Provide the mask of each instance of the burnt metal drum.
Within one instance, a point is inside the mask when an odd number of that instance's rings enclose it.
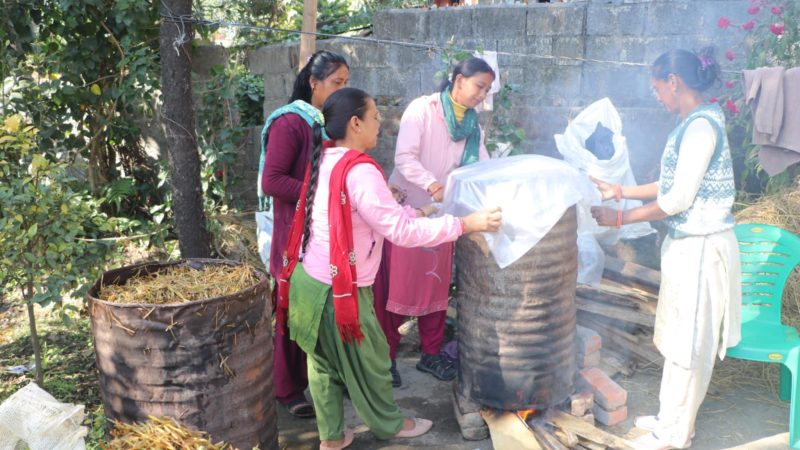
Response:
[[[459,354],[458,389],[462,396],[480,404],[504,410],[543,409],[560,404],[572,394],[576,370],[575,343],[576,324],[577,232],[576,208],[569,208],[545,236],[525,255],[504,269],[500,269],[489,253],[484,239],[477,233],[460,238],[456,243],[458,336]]]
[[[117,304],[98,299],[100,285],[125,284],[129,279],[180,265],[198,268],[210,264],[239,264],[229,260],[191,259],[169,263],[146,263],[124,267],[105,272],[88,293],[101,396],[108,419],[126,422],[144,422],[149,415],[172,417],[190,427],[208,432],[214,442],[223,441],[239,448],[277,449],[277,421],[272,372],[273,351],[269,279],[257,270],[258,283],[251,287],[222,297],[176,304]]]

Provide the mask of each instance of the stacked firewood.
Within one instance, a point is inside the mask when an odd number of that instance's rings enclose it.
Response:
[[[603,338],[603,364],[606,368],[628,376],[638,368],[654,365],[660,367],[663,363],[663,359],[652,343],[660,277],[660,272],[656,270],[633,263],[606,256],[605,266],[602,283],[598,286],[578,285],[576,297],[578,324],[594,330]]]

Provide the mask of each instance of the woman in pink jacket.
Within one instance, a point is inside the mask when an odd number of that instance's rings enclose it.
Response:
[[[317,412],[317,425],[321,441],[320,450],[340,450],[353,442],[353,432],[345,427],[342,400],[345,388],[357,413],[373,434],[380,439],[416,437],[428,431],[433,423],[429,420],[404,418],[393,398],[390,386],[388,346],[373,311],[372,285],[381,260],[381,251],[384,237],[398,246],[436,245],[453,241],[466,232],[498,230],[501,220],[500,208],[475,212],[462,218],[449,215],[426,219],[422,210],[400,205],[394,200],[380,168],[366,152],[375,147],[380,125],[380,116],[373,99],[360,89],[344,88],[330,95],[324,106],[325,133],[331,140],[320,146],[323,131],[318,124],[314,126],[315,145],[291,227],[278,286],[279,301],[276,321],[280,329],[287,325],[290,336],[307,354],[310,392]]]
[[[469,57],[456,65],[449,80],[444,82],[439,93],[418,98],[411,102],[402,116],[396,145],[395,168],[389,180],[390,184],[406,194],[406,204],[418,208],[443,199],[447,176],[458,167],[489,158],[478,121],[478,115],[474,108],[484,100],[496,75],[487,62],[479,58]],[[452,267],[453,243],[447,243],[423,248],[404,248],[388,246],[385,261],[388,276],[388,288],[376,282],[376,312],[389,344],[392,361],[391,371],[394,387],[401,384],[395,361],[396,349],[400,339],[398,328],[407,316],[416,316],[422,345],[422,354],[416,368],[442,380],[452,380],[457,375],[454,363],[440,355],[443,339]]]

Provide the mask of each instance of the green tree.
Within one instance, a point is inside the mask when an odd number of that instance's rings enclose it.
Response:
[[[95,240],[99,233],[111,231],[112,225],[103,214],[99,213],[96,202],[86,195],[73,190],[63,164],[52,160],[40,150],[35,139],[39,130],[25,123],[21,115],[0,116],[0,202],[3,206],[0,210],[0,288],[5,292],[17,291],[26,304],[36,367],[36,381],[41,385],[44,377],[33,306],[62,305],[62,296],[66,294],[83,295],[86,277],[94,278],[101,268],[110,247]]]

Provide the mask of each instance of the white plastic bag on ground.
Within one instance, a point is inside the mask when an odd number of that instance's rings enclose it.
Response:
[[[85,446],[84,438],[88,432],[87,428],[81,425],[84,419],[84,405],[61,403],[35,383],[31,382],[0,404],[0,450],[14,450],[18,442],[24,442],[32,450],[83,450]]]
[[[570,122],[563,134],[554,135],[556,146],[566,162],[577,169],[591,176],[610,183],[625,185],[635,185],[636,181],[630,166],[626,140],[622,133],[622,125],[620,116],[608,98],[603,98],[587,107]],[[613,227],[599,227],[590,215],[588,220],[580,221],[579,233],[591,233],[603,244],[614,245],[619,238],[630,239],[641,237],[655,232],[648,222],[625,225],[618,230]],[[608,160],[600,160],[584,147],[586,139],[595,131],[598,121],[613,132],[614,155]],[[619,206],[614,199],[605,201],[602,205],[614,208],[630,209],[641,206],[641,201],[624,199]],[[590,214],[587,210],[583,214]]]
[[[255,216],[257,227],[257,245],[261,259],[267,271],[269,271],[270,263],[270,256],[273,227],[273,216],[272,209],[265,211],[256,211]]]

